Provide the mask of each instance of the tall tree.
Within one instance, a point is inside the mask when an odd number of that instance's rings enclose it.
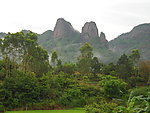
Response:
[[[134,49],[134,51],[133,49],[129,57],[129,58],[131,61],[132,63],[133,61],[133,65],[136,66],[137,66],[138,62],[139,64],[140,54],[138,49]]]
[[[131,77],[133,73],[133,68],[132,64],[129,59],[127,55],[123,54],[119,59],[116,66],[116,71],[118,76],[123,79],[128,80],[130,76]]]
[[[150,61],[141,61],[139,65],[139,71],[140,75],[143,79],[145,83],[150,83]]]
[[[82,73],[83,74],[91,73],[92,72],[91,65],[92,67],[92,63],[93,53],[92,52],[93,48],[87,43],[85,43],[80,49],[81,54],[78,58],[77,67],[78,67],[78,71]]]
[[[2,52],[3,58],[6,58],[7,57],[14,62],[19,62],[21,57],[23,54],[23,49],[24,43],[23,45],[24,39],[24,34],[22,32],[19,32],[15,33],[8,33],[4,38],[2,46]]]
[[[34,72],[38,75],[42,75],[42,74],[47,72],[48,71],[50,66],[49,64],[48,55],[47,51],[43,49],[39,46],[38,47],[37,40],[37,35],[34,33],[30,31],[26,33],[21,32],[13,33],[8,33],[5,37],[2,44],[2,54],[4,59],[8,59],[12,62],[16,62],[19,66],[20,64],[19,69],[20,69],[24,71],[29,71]],[[8,65],[7,68],[9,65],[8,63]]]
[[[111,75],[115,76],[116,74],[116,65],[112,64],[114,63],[108,63],[110,64],[106,64],[102,66],[102,73],[107,75]]]
[[[56,51],[53,51],[52,54],[51,59],[51,63],[52,61],[53,66],[56,66],[56,63],[58,59],[58,56]]]
[[[93,74],[100,73],[101,70],[100,69],[102,66],[101,62],[100,64],[97,57],[94,57],[92,60],[92,65],[91,69],[92,67],[92,72]]]

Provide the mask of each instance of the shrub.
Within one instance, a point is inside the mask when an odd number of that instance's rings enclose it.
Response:
[[[142,85],[144,81],[142,77],[138,76],[133,77],[135,76],[131,77],[130,77],[128,81],[130,86],[133,87],[137,86]]]
[[[98,103],[93,103],[95,104],[88,105],[85,107],[86,113],[112,113],[113,109],[118,105],[115,103],[109,103],[104,100],[103,100]]]
[[[135,88],[131,90],[132,94],[132,96],[136,96],[143,95],[144,98],[145,96],[145,98],[149,96],[150,96],[150,87],[148,86],[144,86],[146,87],[141,87]]]
[[[123,96],[127,91],[127,83],[122,80],[115,77],[108,75],[103,76],[101,79],[103,79],[99,82],[100,86],[102,86],[104,90],[107,97],[113,98],[117,98]]]

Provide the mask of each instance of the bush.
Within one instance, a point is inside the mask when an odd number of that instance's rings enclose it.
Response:
[[[146,87],[141,87],[135,88],[131,90],[132,92],[132,96],[138,96],[143,95],[144,98],[145,96],[145,98],[149,96],[150,98],[150,86],[144,86]]]
[[[62,106],[75,107],[83,107],[85,104],[85,100],[82,96],[82,94],[80,90],[81,89],[75,88],[69,88],[68,90],[67,88],[60,99],[60,103]]]
[[[103,101],[98,102],[100,103],[96,103],[89,105],[85,107],[86,113],[112,113],[113,109],[118,105],[115,103],[109,103],[103,100]]]
[[[12,109],[22,107],[27,107],[28,105],[28,107],[33,103],[38,102],[40,95],[39,97],[40,92],[39,85],[37,79],[33,73],[27,73],[19,71],[17,71],[15,76],[7,77],[4,81],[2,88],[3,88],[1,93],[4,95],[5,95],[2,99],[3,105],[9,109]]]
[[[104,75],[104,76],[100,78],[102,79],[99,84],[101,85],[99,86],[102,86],[104,90],[107,97],[114,98],[118,98],[123,96],[127,91],[127,83],[122,80],[112,76],[108,75]]]
[[[131,77],[130,77],[128,81],[130,86],[133,87],[141,85],[145,82],[144,81],[142,77],[138,76],[134,77],[135,76]]]

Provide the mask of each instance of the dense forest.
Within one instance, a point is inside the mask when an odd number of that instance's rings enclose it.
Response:
[[[25,32],[10,33],[6,34],[5,37],[0,39],[0,113],[9,110],[20,110],[43,109],[65,109],[77,107],[84,107],[87,113],[146,113],[150,112],[150,61],[140,61],[140,53],[138,49],[134,49],[129,55],[122,54],[116,63],[112,63],[106,64],[102,63],[98,58],[94,56],[93,52],[93,48],[86,42],[81,46],[79,50],[80,54],[77,58],[76,63],[70,62],[65,62],[60,59],[57,53],[54,49],[50,59],[48,53],[48,52],[38,45],[37,40],[37,35],[31,31],[24,33]]]

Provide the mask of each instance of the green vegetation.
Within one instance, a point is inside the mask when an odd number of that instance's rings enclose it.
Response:
[[[23,33],[25,32],[10,33],[6,34],[5,38],[0,41],[1,46],[0,47],[2,58],[0,61],[0,112],[12,110],[47,110],[70,109],[80,107],[85,108],[85,113],[111,113],[109,112],[132,113],[137,112],[141,113],[143,112],[148,113],[150,110],[150,85],[149,87],[150,79],[150,63],[147,61],[140,61],[140,54],[138,50],[133,50],[128,57],[126,54],[121,55],[116,64],[112,63],[108,64],[104,64],[100,62],[98,58],[94,56],[93,52],[93,48],[87,43],[86,43],[80,47],[80,55],[76,58],[78,59],[76,63],[68,62],[70,63],[62,63],[64,62],[59,56],[56,51],[53,51],[50,63],[49,58],[47,51],[41,48],[37,43],[37,37],[35,33],[30,31]],[[45,112],[72,112],[79,112],[84,113],[84,110],[66,110],[68,111],[63,110],[61,111],[42,111]],[[37,111],[23,111],[26,112],[39,112]]]

